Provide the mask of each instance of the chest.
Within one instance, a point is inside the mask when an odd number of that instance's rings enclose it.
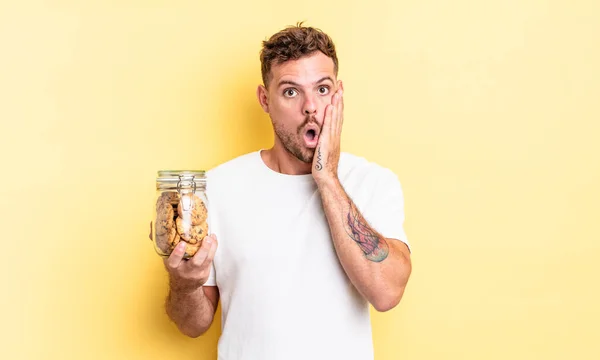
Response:
[[[320,196],[317,189],[300,194],[287,193],[276,194],[266,199],[257,193],[246,194],[245,201],[239,201],[234,205],[233,199],[224,202],[230,205],[218,208],[215,215],[217,220],[214,230],[219,239],[219,246],[215,259],[215,266],[218,284],[221,290],[225,291],[230,287],[235,287],[236,283],[260,280],[273,284],[299,283],[321,277],[339,277],[343,282],[345,277],[334,248],[327,219],[323,210]]]

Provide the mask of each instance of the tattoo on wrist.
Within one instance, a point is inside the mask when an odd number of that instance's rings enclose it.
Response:
[[[369,261],[380,262],[387,258],[389,252],[389,248],[386,240],[371,229],[350,199],[350,204],[349,211],[345,219],[347,226],[346,230],[348,234],[359,246]]]
[[[321,161],[322,160],[320,148],[321,147],[317,148],[317,162],[315,166],[316,170],[318,171],[322,170],[322,166]]]

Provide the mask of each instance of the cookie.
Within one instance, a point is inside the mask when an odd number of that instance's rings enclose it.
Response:
[[[170,228],[168,234],[168,242],[169,246],[176,244],[180,241],[180,237],[175,227],[174,226]]]
[[[173,214],[174,214],[172,207],[169,212],[167,207],[165,209],[157,213],[156,224],[156,231],[155,229],[157,235],[166,235],[170,228],[174,228]]]
[[[184,258],[188,258],[191,257],[197,252],[201,245],[201,242],[195,244],[191,244],[187,242],[182,239],[177,235],[173,243],[174,244],[169,245],[169,253],[172,252],[179,242],[183,241],[185,244],[185,249]]]
[[[156,245],[160,251],[164,254],[170,253],[169,252],[170,248],[168,240],[168,234],[164,234],[162,235],[157,235],[156,238]]]
[[[187,258],[194,256],[200,247],[201,246],[200,243],[196,244],[192,244],[186,243],[186,247],[184,257]]]
[[[159,202],[156,215],[156,232],[157,236],[164,235],[167,233],[170,228],[174,227],[174,221],[173,223],[174,215],[174,210],[171,204],[164,202]]]
[[[172,191],[165,191],[158,197],[156,206],[158,210],[161,203],[167,203],[173,205],[171,206],[175,206],[179,203],[180,197],[178,193],[179,192]]]
[[[170,231],[168,230],[174,227],[174,223],[172,218],[168,218],[164,219],[165,218],[161,219],[157,219],[155,226],[156,230],[156,235],[159,236],[165,235]]]
[[[175,242],[176,238],[179,243],[179,237],[176,229],[173,222],[173,224],[165,230],[163,234],[158,234],[157,232],[156,238],[156,242],[158,247],[165,253],[169,254],[172,249],[172,244]]]
[[[174,213],[175,210],[171,204],[165,202],[161,202],[157,208],[157,220],[170,219],[174,219],[175,214]]]
[[[191,194],[182,195],[177,207],[177,211],[180,218],[190,222],[194,226],[199,225],[206,221],[207,217],[207,209],[204,203],[200,197],[195,194],[191,193]]]
[[[196,244],[202,241],[205,236],[207,236],[208,230],[208,226],[206,222],[202,222],[201,224],[197,225],[191,225],[190,221],[187,221],[179,216],[176,221],[177,232],[182,239],[191,244]]]

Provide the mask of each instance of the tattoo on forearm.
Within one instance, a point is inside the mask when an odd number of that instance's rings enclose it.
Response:
[[[322,169],[321,159],[322,160],[320,148],[321,147],[317,148],[317,162],[315,166],[316,170],[319,171]]]
[[[380,236],[372,230],[370,228],[354,204],[350,200],[350,209],[346,217],[347,225],[347,233],[359,246],[364,253],[367,259],[376,262],[381,262],[388,256],[389,248],[387,243],[384,238]]]

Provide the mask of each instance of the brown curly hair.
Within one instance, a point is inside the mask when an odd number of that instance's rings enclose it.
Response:
[[[334,44],[331,38],[321,30],[311,27],[304,27],[300,21],[296,26],[290,26],[273,35],[267,40],[263,42],[263,47],[260,54],[262,78],[264,86],[267,87],[270,79],[270,72],[272,65],[284,63],[289,60],[296,60],[305,56],[309,56],[315,52],[320,51],[324,54],[332,59],[334,63],[334,70],[336,77],[338,72],[338,61]]]

